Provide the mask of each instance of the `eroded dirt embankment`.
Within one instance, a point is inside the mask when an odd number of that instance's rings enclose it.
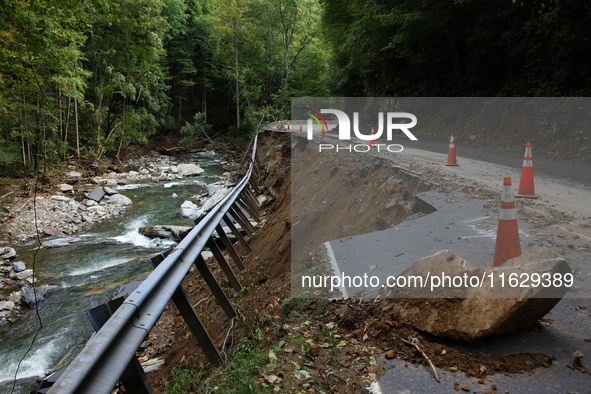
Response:
[[[389,161],[355,153],[343,152],[336,154],[319,152],[313,143],[303,138],[284,134],[268,133],[261,135],[258,151],[264,173],[262,177],[262,193],[266,195],[267,201],[261,210],[264,214],[264,228],[258,231],[250,242],[253,252],[245,257],[247,261],[256,262],[264,274],[274,279],[284,274],[289,274],[292,248],[297,254],[327,241],[367,233],[395,226],[412,214],[421,213],[422,209],[414,198],[417,193],[427,190],[430,186],[419,178],[399,170]]]
[[[292,163],[292,188],[293,246],[294,250],[303,252],[324,242],[385,229],[396,225],[411,215],[422,211],[415,198],[416,194],[429,189],[430,185],[419,178],[407,172],[403,172],[390,161],[345,150],[337,151],[319,151],[317,143],[295,136]]]

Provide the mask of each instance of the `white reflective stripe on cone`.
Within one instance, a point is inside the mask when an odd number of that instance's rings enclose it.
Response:
[[[501,202],[512,202],[514,201],[513,197],[513,193],[511,188],[510,186],[508,187],[503,187],[501,199]]]
[[[499,218],[501,220],[515,220],[516,218],[516,214],[515,209],[511,208],[513,209],[500,209]]]

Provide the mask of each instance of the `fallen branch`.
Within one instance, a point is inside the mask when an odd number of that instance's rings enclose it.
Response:
[[[13,193],[13,191],[10,192],[0,197],[0,199],[2,199],[7,196]]]
[[[415,347],[423,356],[429,363],[435,375],[436,381],[440,382],[437,372],[434,365],[428,357],[424,352],[418,345],[417,343],[413,343],[408,341],[401,338],[400,339],[401,341],[407,344]]]
[[[220,151],[224,153],[232,155],[236,161],[242,157],[240,155],[233,152],[225,148],[219,148]]]
[[[25,201],[25,202],[21,207],[14,211],[16,213],[20,212],[31,200],[31,198],[30,198]]]

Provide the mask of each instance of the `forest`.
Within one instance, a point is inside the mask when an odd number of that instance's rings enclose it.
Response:
[[[130,144],[143,144],[156,137],[169,134],[178,136],[180,145],[189,146],[201,138],[224,134],[241,144],[246,144],[258,125],[289,117],[290,97],[365,96],[588,96],[591,85],[591,4],[581,0],[518,1],[498,0],[373,0],[0,0],[0,175],[42,172],[71,160],[92,161],[117,160]]]

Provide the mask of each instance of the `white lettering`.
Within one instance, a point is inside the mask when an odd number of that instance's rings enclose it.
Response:
[[[418,140],[408,129],[414,127],[417,123],[417,118],[413,114],[407,113],[393,113],[387,112],[387,139],[392,141],[392,131],[395,129],[399,129],[404,132],[407,137],[412,140]],[[400,124],[396,123],[392,123],[393,119],[397,118],[406,118],[411,119],[411,123],[402,123]]]

